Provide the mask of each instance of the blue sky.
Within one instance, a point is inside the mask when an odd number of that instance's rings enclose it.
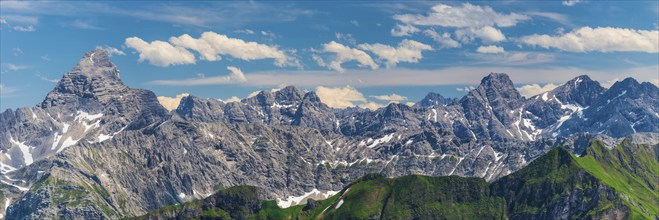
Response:
[[[229,99],[233,97],[243,98],[255,91],[275,89],[285,85],[295,85],[311,91],[317,91],[323,101],[336,108],[351,106],[376,107],[392,102],[417,102],[430,91],[450,97],[461,97],[490,72],[507,72],[523,94],[532,95],[552,88],[578,75],[586,74],[606,85],[627,77],[655,83],[659,80],[659,3],[655,1],[572,1],[432,2],[388,2],[384,3],[351,1],[333,2],[150,2],[60,2],[0,1],[0,109],[34,106],[55,86],[55,81],[72,68],[84,53],[98,47],[114,51],[112,60],[122,72],[121,77],[128,86],[152,90],[159,96],[173,97],[184,92],[206,98]]]

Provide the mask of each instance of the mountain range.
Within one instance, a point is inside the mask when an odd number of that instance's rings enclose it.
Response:
[[[588,148],[595,140],[609,150],[625,140],[635,144],[656,146],[659,142],[659,89],[653,84],[626,78],[607,89],[585,75],[576,77],[553,90],[528,98],[522,97],[506,74],[492,73],[483,78],[479,86],[460,99],[445,98],[434,92],[413,106],[393,103],[376,110],[356,108],[336,109],[328,107],[314,92],[306,92],[290,85],[275,92],[264,91],[238,102],[226,102],[189,96],[182,98],[177,109],[170,111],[161,106],[153,92],[124,86],[117,68],[104,50],[94,50],[85,54],[71,71],[66,73],[44,100],[35,107],[7,110],[0,114],[0,194],[7,219],[79,218],[92,219],[112,219],[143,215],[151,210],[199,199],[208,198],[219,190],[242,185],[257,186],[260,200],[274,200],[277,207],[286,208],[300,204],[307,196],[318,200],[336,197],[345,186],[365,175],[375,173],[391,178],[412,175],[477,177],[464,179],[482,187],[496,188],[496,183],[513,178],[532,161],[560,145],[579,156],[588,154]],[[510,206],[505,193],[488,202]]]
[[[275,201],[262,201],[263,191],[257,187],[239,186],[221,190],[205,199],[157,209],[135,219],[180,219],[184,218],[255,219],[469,219],[651,219],[659,217],[658,183],[654,181],[659,175],[659,161],[656,156],[659,151],[659,145],[636,145],[626,139],[612,149],[606,148],[602,142],[595,140],[582,157],[576,157],[563,147],[555,148],[515,173],[488,184],[482,178],[450,176],[435,177],[412,175],[395,178],[386,178],[379,174],[368,174],[347,185],[337,194],[327,199],[318,201],[311,199],[300,205],[282,209],[274,205]]]

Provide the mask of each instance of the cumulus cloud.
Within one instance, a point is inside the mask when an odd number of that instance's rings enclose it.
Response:
[[[397,37],[409,36],[420,31],[421,30],[412,25],[408,24],[397,24],[391,30],[391,35]]]
[[[384,107],[384,105],[379,103],[373,102],[365,102],[367,103],[360,104],[359,107],[372,110],[377,110],[379,108]]]
[[[371,96],[369,96],[378,100],[394,102],[398,102],[403,101],[409,99],[405,96],[403,96],[393,93],[395,94],[387,95]]]
[[[567,6],[573,6],[577,4],[582,2],[582,0],[566,0],[568,1],[564,1],[563,0],[562,5]]]
[[[236,102],[240,102],[241,100],[240,98],[236,96],[233,96],[225,100],[219,99],[218,100],[225,103]]]
[[[470,92],[468,91],[472,90],[476,88],[473,86],[464,86],[466,87],[456,88],[456,91],[463,92]]]
[[[118,55],[125,55],[125,52],[116,48],[111,47],[107,45],[103,46],[97,46],[96,49],[104,50],[109,56]]]
[[[242,71],[238,68],[233,66],[228,66],[227,68],[231,73],[228,77],[227,79],[232,81],[243,82],[247,81],[246,77],[245,76]]]
[[[474,41],[475,38],[478,38],[485,43],[494,43],[507,40],[506,39],[505,35],[498,29],[491,26],[486,26],[478,28],[468,28],[456,30],[455,34],[457,38],[466,43]]]
[[[452,6],[444,4],[435,5],[427,14],[397,14],[392,17],[399,22],[392,30],[392,34],[397,33],[402,36],[405,36],[419,31],[417,26],[443,27],[452,28],[456,28],[455,34],[458,39],[464,43],[469,43],[477,38],[486,43],[493,43],[506,40],[505,35],[496,27],[512,27],[523,21],[529,20],[532,18],[524,14],[511,13],[507,14],[494,11],[491,7],[474,5],[469,3],[465,3],[457,6]],[[449,35],[445,34],[441,35],[423,31],[439,43],[448,42],[447,47],[458,47],[457,42],[453,42]]]
[[[370,51],[376,55],[381,59],[386,60],[386,65],[388,68],[396,66],[397,63],[402,62],[416,63],[423,57],[422,52],[426,50],[432,50],[432,47],[428,45],[412,40],[405,39],[399,43],[397,48],[387,45],[377,43],[375,44],[360,44],[358,47],[363,50]]]
[[[247,79],[243,73],[240,69],[229,65],[226,69],[230,71],[230,75],[207,77],[202,77],[194,78],[179,80],[156,80],[151,82],[152,84],[161,85],[189,86],[198,85],[211,85],[228,84],[243,83],[247,81]]]
[[[195,64],[195,58],[193,54],[184,48],[175,46],[163,41],[154,41],[149,43],[137,37],[131,37],[125,39],[125,44],[127,47],[135,49],[139,54],[139,61],[142,62],[146,60],[151,64],[156,66],[165,67],[172,65],[189,64]]]
[[[394,15],[394,19],[406,24],[422,26],[430,26],[453,27],[459,28],[472,27],[494,26],[503,27],[511,27],[522,21],[529,20],[530,17],[520,14],[515,13],[505,14],[494,11],[490,6],[479,6],[468,3],[464,3],[463,5],[455,7],[443,4],[435,5],[427,15],[413,14],[402,14]]]
[[[213,32],[203,32],[200,38],[194,38],[187,34],[182,35],[178,37],[172,37],[168,40],[172,45],[193,50],[199,53],[201,59],[211,61],[221,60],[223,55],[227,55],[231,57],[248,61],[263,59],[275,59],[275,66],[300,66],[299,61],[294,58],[289,56],[277,47],[258,43],[245,41],[241,39],[233,38]]]
[[[176,97],[158,96],[157,98],[160,104],[166,109],[170,111],[175,110],[178,106],[180,104],[180,100],[184,97],[186,97],[190,95],[187,93],[182,93],[175,96]]]
[[[587,27],[581,27],[564,34],[554,36],[537,34],[521,37],[519,41],[524,44],[528,45],[541,47],[546,49],[553,48],[563,51],[574,52],[634,52],[659,53],[659,30],[638,30],[622,28],[608,27],[599,27],[595,28]]]
[[[352,107],[356,106],[355,102],[360,102],[365,103],[367,101],[363,94],[356,89],[350,86],[340,87],[331,87],[317,86],[315,92],[322,102],[330,107],[337,108],[343,108]]]
[[[422,32],[431,38],[440,45],[441,48],[456,48],[461,47],[461,44],[457,41],[451,38],[451,34],[446,32],[441,34],[433,30],[424,30],[426,31]]]
[[[531,97],[554,89],[559,86],[553,83],[549,83],[542,86],[538,84],[528,84],[518,88],[517,89],[520,94],[525,97]]]
[[[503,47],[492,45],[488,46],[480,46],[477,48],[477,52],[480,53],[489,53],[491,54],[504,53],[505,51]]]
[[[345,70],[342,66],[343,63],[352,61],[356,61],[358,66],[363,67],[369,67],[372,69],[377,69],[378,65],[374,61],[367,53],[361,50],[349,47],[341,44],[334,41],[328,42],[330,43],[323,44],[323,48],[321,52],[329,53],[333,53],[334,55],[328,63],[324,61],[321,57],[317,56],[313,57],[317,64],[339,72],[344,72]]]

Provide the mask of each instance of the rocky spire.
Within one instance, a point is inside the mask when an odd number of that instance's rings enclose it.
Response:
[[[76,103],[83,99],[94,99],[100,101],[107,101],[114,96],[120,96],[121,92],[127,89],[119,77],[119,71],[114,64],[110,61],[108,53],[101,49],[96,49],[85,54],[74,68],[63,76],[52,91],[47,96],[41,104],[42,108],[72,103]]]

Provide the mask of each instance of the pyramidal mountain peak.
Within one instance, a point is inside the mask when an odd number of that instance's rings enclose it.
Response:
[[[266,199],[277,199],[306,194],[311,191],[333,192],[369,172],[378,172],[390,178],[413,174],[436,176],[456,175],[481,178],[490,183],[522,168],[555,146],[573,145],[569,138],[585,133],[600,134],[615,142],[631,134],[657,133],[659,129],[659,89],[646,83],[640,85],[633,79],[623,80],[607,90],[584,74],[551,91],[549,99],[521,97],[509,76],[503,73],[492,73],[482,79],[481,84],[459,100],[446,98],[436,93],[428,93],[425,99],[413,106],[393,102],[376,110],[357,108],[336,109],[328,107],[316,93],[289,86],[276,90],[264,91],[238,102],[223,102],[216,99],[183,96],[176,111],[166,111],[150,90],[130,88],[119,79],[119,71],[104,50],[94,50],[85,54],[71,71],[66,73],[38,107],[4,111],[0,116],[0,180],[10,185],[0,190],[14,202],[7,208],[7,216],[29,216],[42,219],[65,214],[88,219],[106,218],[111,219],[140,215],[157,208],[201,198],[216,191],[216,186],[228,187],[249,184],[264,188]],[[85,201],[80,209],[61,205],[57,199],[70,194],[70,189],[86,192],[76,194],[78,201]],[[65,183],[70,185],[60,186],[52,183]],[[644,139],[656,140],[656,135]]]

